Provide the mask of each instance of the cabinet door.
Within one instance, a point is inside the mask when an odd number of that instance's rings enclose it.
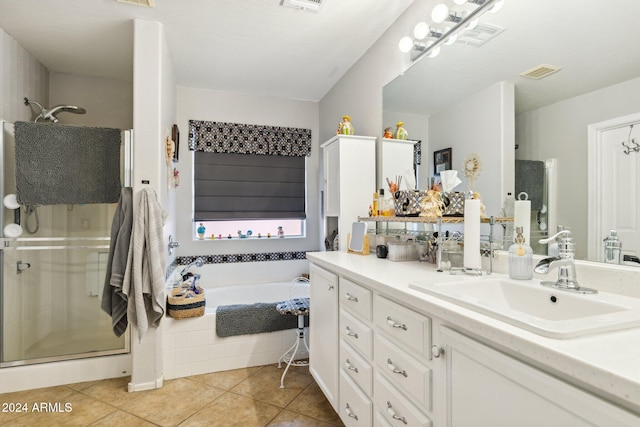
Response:
[[[324,166],[323,170],[324,176],[324,216],[339,216],[340,181],[339,172],[339,164],[340,160],[339,143],[337,141],[328,145],[323,148],[323,154]]]
[[[310,316],[309,329],[310,351],[310,372],[333,407],[337,410],[338,400],[339,345],[338,332],[338,276],[312,264],[310,268]]]
[[[442,357],[446,363],[445,383],[447,415],[447,426],[453,427],[472,426],[566,427],[595,426],[640,426],[640,418],[620,409],[605,401],[517,360],[447,328],[441,327],[441,346],[444,350]]]

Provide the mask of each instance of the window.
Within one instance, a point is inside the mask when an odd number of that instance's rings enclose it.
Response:
[[[190,121],[190,148],[194,150],[194,230],[196,237],[201,222],[205,229],[204,237],[258,238],[278,235],[278,227],[282,227],[285,236],[303,236],[306,213],[306,157],[310,152],[310,130],[293,128],[276,128],[264,126],[194,121]]]

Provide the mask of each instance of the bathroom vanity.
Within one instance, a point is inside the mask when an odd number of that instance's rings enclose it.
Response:
[[[311,263],[311,340],[310,371],[346,426],[476,426],[497,425],[540,426],[635,426],[640,425],[640,327],[628,323],[623,329],[607,332],[587,331],[575,336],[569,333],[559,338],[551,338],[422,290],[421,286],[431,283],[468,282],[471,287],[479,278],[438,272],[432,264],[413,262],[398,262],[341,252],[307,253]],[[506,275],[494,274],[479,280],[502,280]],[[563,299],[563,291],[547,291]]]

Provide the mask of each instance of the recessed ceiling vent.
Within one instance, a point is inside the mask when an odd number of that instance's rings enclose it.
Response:
[[[118,2],[136,5],[141,6],[151,7],[155,7],[155,0],[117,0]]]
[[[300,9],[311,12],[318,12],[322,6],[327,0],[282,0],[281,3],[282,6],[291,8]]]
[[[522,76],[532,79],[538,80],[548,76],[560,70],[562,68],[555,66],[546,64],[542,64],[535,67],[519,74]]]
[[[490,24],[483,24],[479,24],[473,29],[465,31],[458,37],[458,41],[470,46],[480,47],[500,34],[505,31],[505,28]]]

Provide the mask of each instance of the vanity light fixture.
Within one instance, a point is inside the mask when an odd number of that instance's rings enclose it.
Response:
[[[473,29],[478,25],[480,17],[487,12],[495,12],[503,6],[505,0],[452,0],[458,6],[467,4],[476,5],[475,9],[465,12],[452,11],[445,3],[436,4],[430,16],[434,24],[452,23],[441,29],[434,28],[426,22],[420,22],[413,28],[413,37],[406,36],[399,41],[399,48],[402,53],[411,53],[410,60],[415,61],[424,56],[433,57],[437,56],[442,45],[451,45],[457,40],[459,33]],[[434,39],[427,42],[422,41],[428,38]]]

